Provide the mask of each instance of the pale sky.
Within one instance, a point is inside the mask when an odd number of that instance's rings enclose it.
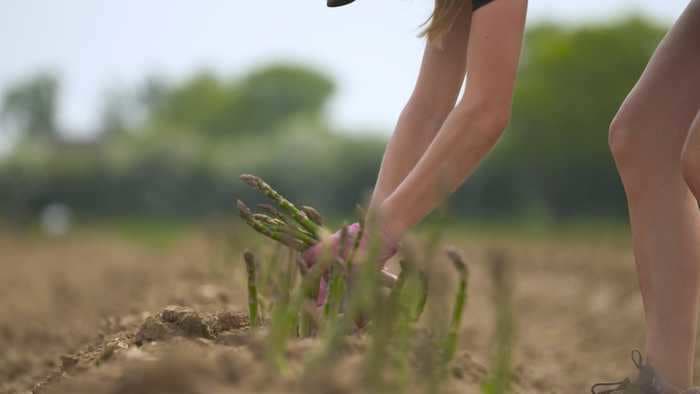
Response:
[[[61,122],[70,129],[79,131],[94,129],[103,91],[110,87],[133,86],[150,73],[160,73],[172,78],[184,77],[205,67],[227,75],[239,75],[257,65],[272,61],[289,59],[320,67],[338,80],[339,90],[332,104],[331,115],[334,124],[346,129],[375,129],[389,132],[412,87],[424,43],[416,38],[417,26],[429,13],[433,2],[429,0],[359,0],[353,5],[340,9],[327,9],[324,0],[270,0],[266,1],[222,0],[130,0],[108,1],[82,0],[0,0],[0,93],[11,81],[40,70],[57,70],[62,77],[63,87]],[[688,0],[530,0],[528,24],[546,19],[579,23],[590,20],[620,17],[637,11],[670,24],[682,11]]]

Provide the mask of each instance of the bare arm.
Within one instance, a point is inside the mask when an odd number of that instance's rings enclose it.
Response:
[[[471,17],[471,7],[464,7],[463,11],[452,28],[446,35],[441,47],[429,42],[427,42],[420,71],[412,96],[402,112],[393,135],[387,146],[370,205],[373,208],[377,208],[398,186],[411,171],[432,141],[450,112],[454,108],[456,99],[465,76],[466,68],[468,35]]]
[[[527,0],[494,1],[472,17],[467,69],[469,74],[465,95],[461,101],[450,113],[433,141],[415,166],[391,195],[384,200],[379,207],[382,231],[389,238],[398,239],[406,230],[420,221],[463,183],[500,137],[509,120],[515,79],[522,41],[527,4]]]

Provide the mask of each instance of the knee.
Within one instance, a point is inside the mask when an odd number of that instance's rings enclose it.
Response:
[[[621,110],[614,118],[609,126],[608,141],[610,151],[614,159],[619,172],[623,175],[629,172],[628,170],[633,169],[638,159],[641,155],[641,145],[638,140],[636,133],[638,132],[634,126],[631,118]]]
[[[629,197],[637,191],[641,190],[650,172],[654,172],[655,161],[663,159],[655,149],[654,134],[643,123],[643,118],[623,109],[621,109],[610,124],[609,131],[609,147],[619,174]]]
[[[650,179],[663,179],[659,177],[651,177],[652,173],[659,170],[654,167],[662,163],[657,162],[664,159],[655,151],[654,132],[649,127],[644,125],[644,118],[633,111],[626,110],[623,106],[611,123],[609,129],[609,147],[626,193],[628,200],[634,200],[642,197],[645,192],[649,190],[648,183]]]

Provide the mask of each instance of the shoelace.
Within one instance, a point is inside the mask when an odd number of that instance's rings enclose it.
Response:
[[[624,392],[625,389],[633,382],[628,378],[621,381],[616,382],[602,383],[597,383],[591,387],[591,394],[611,394]],[[641,353],[638,349],[631,352],[631,358],[637,369],[641,369],[643,364],[643,358]],[[598,389],[603,389],[602,391],[598,391]]]

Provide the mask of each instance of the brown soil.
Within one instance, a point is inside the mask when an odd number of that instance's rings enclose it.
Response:
[[[78,235],[58,241],[4,234],[0,235],[0,350],[0,393],[219,393],[242,392],[325,392],[340,393],[362,391],[359,376],[366,339],[361,335],[348,338],[343,357],[319,376],[312,388],[296,379],[305,355],[316,347],[315,340],[299,340],[290,345],[289,355],[295,362],[286,376],[275,376],[267,366],[262,339],[265,330],[250,330],[245,313],[244,277],[239,255],[242,246],[214,235],[190,236],[162,250],[104,235]],[[621,378],[634,373],[627,354],[643,342],[642,312],[630,253],[626,243],[577,240],[521,240],[505,237],[488,240],[453,240],[465,251],[473,273],[458,355],[451,366],[448,392],[479,393],[479,384],[488,371],[493,315],[486,264],[487,251],[497,248],[505,251],[514,267],[517,334],[515,353],[515,393],[585,393],[594,381]]]

